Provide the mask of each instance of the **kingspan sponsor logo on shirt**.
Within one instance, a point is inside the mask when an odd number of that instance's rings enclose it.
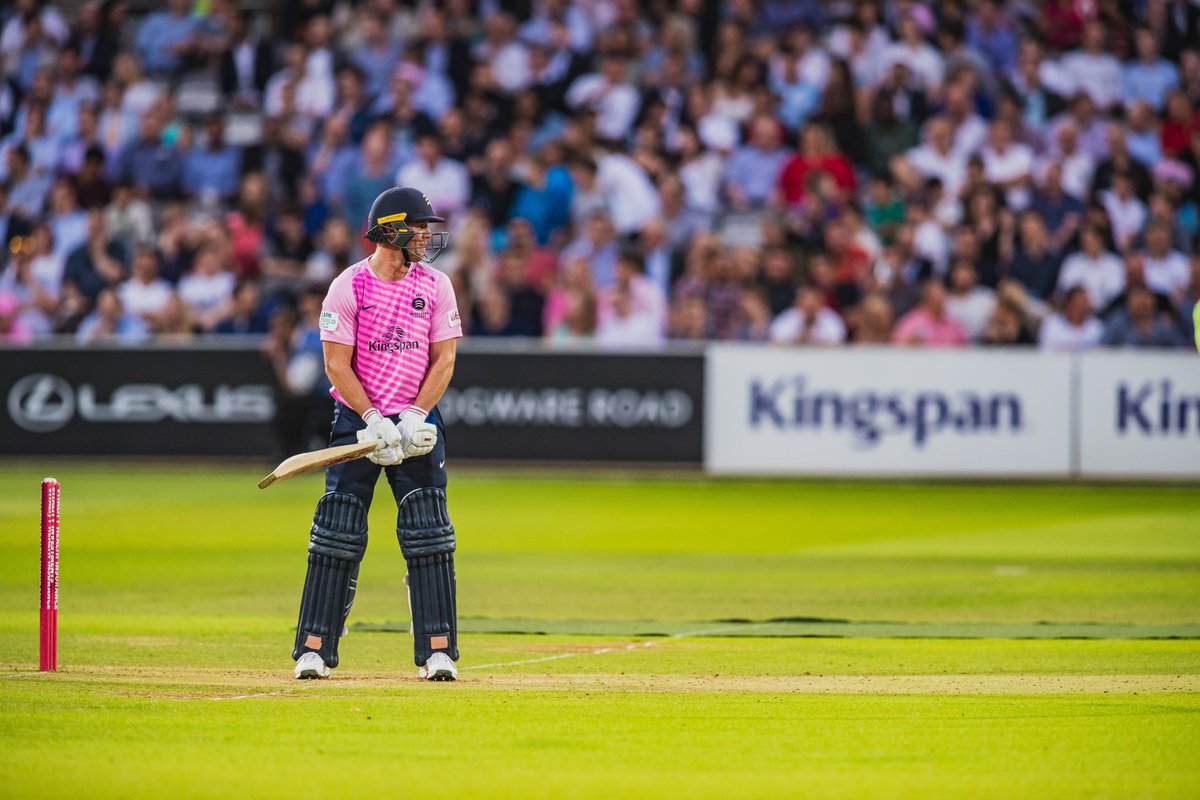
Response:
[[[846,432],[856,449],[872,449],[887,437],[908,438],[919,449],[936,437],[987,434],[1018,434],[1023,430],[1024,415],[1020,396],[1007,392],[986,393],[961,390],[880,390],[875,388],[847,391],[811,386],[804,375],[770,380],[753,379],[749,386],[749,423],[753,430],[767,429]]]
[[[395,352],[420,348],[420,342],[405,339],[406,333],[402,326],[396,325],[387,331],[382,339],[367,341],[367,350],[374,352]]]

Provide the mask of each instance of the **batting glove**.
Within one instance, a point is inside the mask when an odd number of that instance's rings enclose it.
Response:
[[[368,440],[375,440],[379,442],[379,449],[402,445],[402,434],[394,422],[383,416],[376,408],[370,408],[364,413],[363,418],[367,425]]]
[[[399,427],[404,457],[409,458],[428,454],[436,444],[437,438],[437,430],[435,426],[426,422],[429,412],[417,406],[412,406],[400,416]]]
[[[381,442],[371,436],[369,429],[362,429],[356,432],[357,439],[361,443],[375,442],[377,449],[369,453],[365,457],[374,463],[384,466],[391,466],[401,463],[404,457],[402,447],[398,445],[388,446],[383,446]]]

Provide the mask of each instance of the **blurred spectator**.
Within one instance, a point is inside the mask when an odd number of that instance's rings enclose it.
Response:
[[[70,43],[80,55],[84,72],[100,81],[107,80],[112,69],[113,62],[121,45],[121,34],[125,13],[125,3],[121,0],[107,0],[103,2],[90,0],[80,5],[77,23],[71,35]]]
[[[305,229],[302,211],[298,204],[291,202],[283,205],[265,235],[261,258],[262,289],[269,296],[283,295],[298,296],[306,284],[306,265],[313,251],[312,244]],[[347,261],[341,268],[349,266]]]
[[[1030,325],[1025,306],[1020,297],[1002,292],[998,297],[995,307],[985,326],[981,339],[982,344],[993,347],[1016,346],[1029,346],[1035,344],[1035,340],[1030,330]]]
[[[1121,293],[1125,285],[1125,271],[1120,259],[1112,253],[1105,250],[1102,236],[1099,230],[1089,226],[1082,230],[1080,236],[1081,247],[1079,251],[1071,254],[1064,260],[1056,286],[1061,293],[1077,285],[1082,285],[1087,289],[1092,307],[1102,313],[1111,301]]]
[[[220,86],[226,102],[237,109],[252,109],[261,108],[261,104],[273,67],[273,57],[271,47],[258,36],[252,11],[242,10],[230,15],[230,27],[227,46],[221,54],[219,73]]]
[[[466,168],[460,163],[443,155],[437,134],[431,131],[419,135],[416,145],[416,159],[408,162],[401,167],[395,177],[396,185],[419,187],[439,214],[449,219],[466,206],[469,199],[470,183]]]
[[[34,341],[34,330],[21,318],[19,304],[10,293],[0,290],[0,344],[17,345],[28,345]]]
[[[1126,142],[1130,153],[1137,162],[1151,169],[1162,159],[1159,123],[1151,107],[1143,100],[1134,100],[1126,107]]]
[[[75,335],[76,341],[80,344],[99,344],[106,343],[126,345],[137,344],[150,338],[151,330],[137,315],[129,313],[124,309],[116,291],[107,288],[101,291],[97,299],[95,310],[81,321]]]
[[[284,307],[270,318],[268,335],[263,344],[264,353],[274,372],[281,391],[278,396],[278,408],[275,418],[275,431],[280,454],[286,456],[324,446],[332,410],[332,400],[329,394],[330,385],[323,368],[323,358],[318,321],[323,290],[311,290],[301,296],[298,312]]]
[[[1100,193],[1101,200],[1111,222],[1115,240],[1118,250],[1123,252],[1129,249],[1145,221],[1147,213],[1146,206],[1134,192],[1133,176],[1127,172],[1114,173],[1112,188]]]
[[[155,105],[142,116],[138,137],[132,141],[121,151],[116,164],[116,177],[118,182],[129,183],[150,199],[164,200],[177,198],[180,193],[183,168],[183,156],[173,142],[168,142],[164,134],[168,121],[163,107]]]
[[[49,212],[49,224],[53,234],[55,256],[64,262],[66,257],[87,239],[87,215],[78,205],[74,187],[67,180],[58,180],[52,186],[50,195]]]
[[[269,197],[265,177],[260,173],[249,173],[242,177],[237,208],[225,216],[225,228],[230,239],[232,265],[239,278],[250,278],[258,275],[266,234],[266,220]],[[363,211],[363,223],[367,216]]]
[[[1166,113],[1161,128],[1162,153],[1169,158],[1175,158],[1186,152],[1191,145],[1194,137],[1200,130],[1200,109],[1182,92],[1177,90],[1169,93],[1166,102]]]
[[[667,300],[659,287],[645,277],[641,255],[626,250],[618,258],[615,284],[609,289],[601,292],[598,301],[595,341],[599,347],[610,350],[653,349],[661,346],[665,339],[667,320]]]
[[[368,213],[376,196],[393,185],[395,175],[392,163],[391,144],[389,140],[389,129],[386,123],[376,123],[369,128],[362,141],[359,161],[346,180],[345,198],[341,214],[353,230],[361,231],[366,229]]]
[[[1107,346],[1145,348],[1164,348],[1181,347],[1187,344],[1178,327],[1164,314],[1158,311],[1154,295],[1144,286],[1133,284],[1126,291],[1124,305],[1114,310],[1105,327],[1101,342]]]
[[[1038,338],[1039,347],[1043,350],[1052,351],[1073,351],[1090,349],[1099,346],[1105,327],[1093,313],[1087,291],[1083,286],[1075,286],[1067,291],[1063,297],[1062,309],[1047,316],[1041,325]]]
[[[592,274],[592,282],[598,291],[608,289],[616,279],[616,265],[619,249],[611,219],[602,212],[594,212],[586,221],[583,227],[582,234],[564,248],[561,259],[564,263],[576,259],[583,259],[588,263]]]
[[[343,270],[357,261],[360,255],[355,248],[354,234],[345,220],[335,217],[327,220],[316,242],[316,248],[310,254],[305,263],[304,276],[311,283],[326,284]]]
[[[767,116],[759,116],[751,121],[748,143],[734,151],[726,163],[722,183],[724,194],[733,210],[743,212],[763,209],[774,194],[779,176],[790,154],[781,144],[781,127],[778,122]]]
[[[981,339],[988,321],[994,311],[997,301],[995,292],[990,288],[978,285],[978,274],[974,264],[966,260],[956,260],[950,265],[947,298],[945,303],[947,315],[958,322],[970,342],[977,342]]]
[[[212,329],[217,334],[259,335],[269,333],[269,322],[263,305],[262,292],[257,283],[250,281],[242,281],[235,287],[231,301],[226,312]]]
[[[854,344],[867,345],[885,345],[890,343],[892,338],[893,310],[891,304],[883,294],[873,293],[865,298],[856,310],[855,320],[850,339]]]
[[[141,59],[149,70],[169,75],[182,67],[186,56],[191,52],[194,37],[197,32],[198,21],[190,15],[189,4],[183,0],[167,0],[166,9],[149,14],[138,28],[136,43]]]
[[[1061,62],[1064,70],[1073,76],[1080,90],[1086,93],[1102,111],[1107,111],[1118,103],[1122,86],[1120,62],[1106,48],[1106,31],[1103,23],[1097,20],[1085,22],[1082,32],[1080,48],[1064,55]]]
[[[1153,292],[1166,296],[1177,302],[1182,298],[1190,282],[1190,268],[1188,258],[1182,253],[1172,249],[1171,230],[1168,223],[1159,220],[1148,227],[1145,238],[1145,250],[1142,256],[1144,264],[1146,286]]]
[[[945,117],[935,117],[926,124],[925,143],[893,158],[891,162],[891,170],[897,182],[909,192],[917,192],[927,179],[937,178],[944,190],[956,197],[966,180],[967,165],[965,156],[955,148],[953,123]]]
[[[94,302],[104,288],[115,287],[125,276],[124,258],[125,251],[109,238],[104,214],[96,209],[87,213],[87,241],[75,249],[67,258],[63,278],[64,283],[73,283],[90,302]]]
[[[168,311],[174,294],[172,286],[159,276],[159,265],[157,253],[151,247],[143,245],[136,250],[132,260],[129,278],[119,284],[117,288],[117,295],[126,311],[139,317],[152,329],[157,330],[162,328],[161,321]]]
[[[570,344],[590,340],[596,329],[597,305],[587,261],[582,258],[565,261],[553,286],[548,293],[544,309],[544,335],[549,342],[557,344]]]
[[[570,86],[564,99],[571,109],[589,109],[596,114],[598,135],[604,139],[615,142],[624,141],[631,131],[640,103],[639,91],[627,80],[628,67],[625,60],[613,54],[600,59],[598,71],[580,76]]]
[[[813,284],[804,284],[797,290],[794,306],[785,310],[772,321],[769,330],[770,341],[776,344],[787,345],[813,344],[818,345],[839,345],[846,340],[846,325],[838,313],[825,306],[822,292]]]
[[[892,334],[892,342],[898,344],[931,347],[961,346],[967,344],[967,337],[960,324],[946,313],[946,289],[944,284],[936,278],[928,278],[921,284],[919,305],[899,319]]]
[[[1062,259],[1053,248],[1043,216],[1035,211],[1028,211],[1020,215],[1015,231],[1005,236],[1001,245],[1003,257],[1007,262],[1007,275],[1021,284],[1031,297],[1043,300],[1050,299],[1057,285]]]
[[[224,119],[219,115],[212,115],[206,120],[204,137],[183,157],[182,172],[182,188],[190,200],[197,201],[204,207],[213,207],[221,203],[228,203],[236,196],[242,172],[241,154],[239,150],[226,144],[224,132]]]
[[[222,268],[226,255],[220,244],[208,243],[201,246],[196,255],[192,269],[181,277],[178,284],[178,293],[200,329],[205,332],[211,332],[228,313],[237,279],[233,272]]]
[[[545,299],[544,293],[528,279],[525,261],[519,252],[506,251],[500,254],[496,271],[496,287],[504,294],[508,311],[507,335],[537,337],[542,336]]]
[[[799,204],[805,197],[807,179],[810,173],[824,173],[832,178],[842,198],[851,197],[856,188],[856,180],[853,167],[848,159],[836,150],[828,130],[817,123],[804,126],[800,139],[800,151],[784,165],[779,176],[779,190],[782,196],[782,202],[791,205]]]
[[[52,180],[50,176],[38,173],[31,169],[29,151],[23,144],[17,144],[8,150],[6,156],[7,173],[4,177],[9,187],[8,206],[14,216],[19,216],[25,223],[30,223],[39,218],[43,210]]]

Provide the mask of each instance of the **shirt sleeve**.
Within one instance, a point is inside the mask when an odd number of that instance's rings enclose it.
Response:
[[[351,346],[356,345],[357,321],[358,309],[351,280],[334,280],[323,303],[319,321],[320,337],[322,341],[334,342]]]
[[[462,327],[455,294],[451,280],[442,273],[439,278],[436,291],[434,317],[431,325],[429,339],[430,343],[463,337]]]

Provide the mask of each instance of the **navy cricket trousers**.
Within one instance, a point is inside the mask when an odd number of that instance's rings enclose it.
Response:
[[[426,455],[406,459],[399,465],[384,467],[362,458],[329,467],[326,472],[326,492],[346,492],[359,498],[369,510],[380,471],[385,472],[397,505],[412,491],[425,488],[447,489],[447,474],[445,468],[445,431],[443,422],[435,406],[427,419],[438,431],[437,441],[432,451]],[[335,402],[333,422],[329,442],[330,447],[357,443],[357,431],[365,428],[365,423],[357,413],[343,403]],[[398,415],[389,418],[394,422],[398,421]]]

